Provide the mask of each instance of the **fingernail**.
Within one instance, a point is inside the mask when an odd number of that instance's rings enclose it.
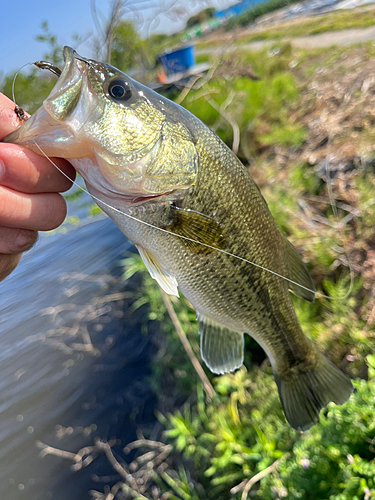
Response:
[[[6,172],[5,166],[4,162],[0,159],[0,181],[3,178]]]

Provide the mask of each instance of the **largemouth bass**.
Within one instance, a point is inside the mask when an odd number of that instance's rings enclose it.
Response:
[[[264,349],[270,360],[286,419],[293,428],[304,431],[318,421],[320,410],[330,402],[343,405],[353,391],[351,380],[322,355],[302,331],[290,299],[289,290],[309,301],[314,301],[314,284],[298,253],[280,232],[257,186],[246,169],[228,147],[207,127],[188,111],[133,80],[112,66],[81,57],[69,47],[64,47],[65,66],[55,86],[41,108],[20,128],[4,140],[22,145],[40,154],[68,159],[84,179],[88,190],[96,202],[135,245],[151,275],[168,294],[178,295],[178,288],[197,310],[202,358],[212,372],[220,374],[234,370],[242,366],[244,354],[244,333],[251,335]]]

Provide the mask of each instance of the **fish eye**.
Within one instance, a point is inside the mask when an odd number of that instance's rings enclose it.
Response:
[[[122,101],[123,102],[129,100],[132,95],[132,91],[130,85],[126,81],[119,79],[114,79],[109,83],[108,88],[108,92],[109,96],[118,101]]]

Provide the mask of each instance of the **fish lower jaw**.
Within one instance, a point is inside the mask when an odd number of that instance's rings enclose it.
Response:
[[[124,203],[131,204],[133,198],[137,196],[118,189],[105,179],[100,170],[94,158],[78,158],[70,160],[76,170],[82,177],[91,195],[97,199],[102,200],[116,200],[120,199]]]

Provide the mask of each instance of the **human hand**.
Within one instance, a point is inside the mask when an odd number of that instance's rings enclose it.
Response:
[[[36,154],[26,148],[11,143],[0,143],[0,282],[16,268],[23,252],[31,248],[38,238],[38,231],[44,231],[54,229],[62,223],[66,215],[66,202],[59,193],[68,190],[72,183],[61,174],[47,159]],[[0,92],[0,140],[22,124],[14,112],[15,104]],[[70,179],[75,179],[75,171],[69,163],[62,159],[54,159],[55,164],[68,175]]]

